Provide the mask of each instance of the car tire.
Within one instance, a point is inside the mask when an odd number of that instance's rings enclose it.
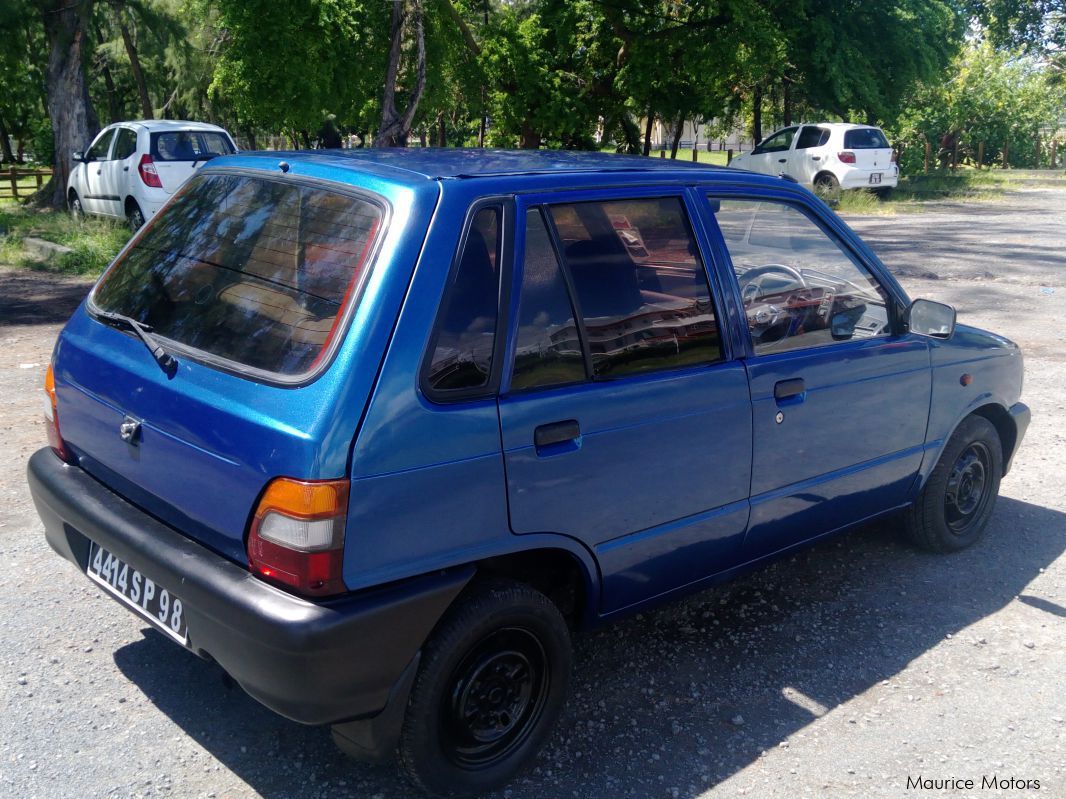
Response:
[[[925,550],[937,553],[955,552],[973,545],[981,536],[993,511],[1002,473],[1002,446],[997,430],[987,419],[979,416],[970,416],[963,420],[949,440],[915,503],[905,513],[905,530],[911,541]]]
[[[494,580],[474,584],[446,614],[423,649],[422,659],[410,693],[399,744],[399,762],[409,776],[423,791],[442,796],[473,796],[504,785],[530,763],[547,738],[563,706],[567,694],[572,653],[568,628],[556,605],[543,594],[520,582]]]
[[[71,190],[68,196],[68,207],[72,218],[79,221],[84,219],[85,215],[81,201],[76,191]]]
[[[127,222],[132,232],[139,230],[145,223],[144,215],[136,201],[132,201],[127,204],[126,214]]]
[[[823,172],[817,175],[814,179],[813,184],[816,194],[824,200],[839,199],[841,189],[839,181],[833,173]]]

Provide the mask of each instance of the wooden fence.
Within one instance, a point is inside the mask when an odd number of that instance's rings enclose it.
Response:
[[[28,197],[35,192],[40,190],[48,179],[52,177],[52,170],[46,169],[20,169],[16,167],[0,171],[0,199],[18,199]]]
[[[960,164],[968,162],[978,169],[999,167],[1005,169],[1012,167],[1011,158],[1012,143],[1016,148],[1028,146],[1031,150],[1023,160],[1035,162],[1030,167],[1057,169],[1066,161],[1066,152],[1060,153],[1060,142],[1054,138],[1044,141],[1038,138],[1030,142],[1015,143],[1004,142],[997,155],[993,158],[990,147],[986,159],[986,142],[967,143],[957,139],[951,142],[942,142],[939,148],[927,140],[924,144],[923,171],[928,175],[931,168],[942,168],[957,169]]]

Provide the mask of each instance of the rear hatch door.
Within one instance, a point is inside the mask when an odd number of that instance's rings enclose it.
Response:
[[[228,135],[221,131],[178,129],[150,133],[150,152],[164,190],[170,195],[201,167],[213,158],[235,152],[235,148]]]
[[[845,131],[844,136],[844,149],[853,152],[855,156],[855,166],[860,169],[875,171],[890,169],[892,162],[892,149],[883,133],[879,128],[857,128]]]
[[[258,498],[269,478],[285,475],[312,479],[344,476],[351,441],[371,384],[349,375],[353,369],[374,375],[380,356],[367,349],[365,367],[351,361],[365,356],[342,338],[346,324],[362,325],[362,294],[386,216],[386,205],[373,197],[324,189],[319,185],[214,172],[198,175],[165,210],[156,216],[109,270],[62,334],[55,356],[60,434],[83,468],[144,509],[234,560],[245,562],[243,535]],[[104,319],[104,312],[137,320],[179,361],[177,371],[167,375],[129,325]],[[131,440],[120,433],[124,421],[139,426]]]

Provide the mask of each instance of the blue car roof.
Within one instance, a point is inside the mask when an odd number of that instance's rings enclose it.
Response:
[[[251,158],[293,162],[304,161],[342,169],[346,166],[356,171],[393,172],[409,183],[412,179],[433,180],[528,175],[599,173],[654,173],[664,177],[666,173],[681,173],[690,178],[695,170],[710,174],[726,172],[726,168],[677,160],[594,152],[550,150],[509,150],[442,148],[361,148],[345,150],[276,151],[245,151],[236,156],[227,157],[226,161]],[[738,170],[728,170],[734,177]]]

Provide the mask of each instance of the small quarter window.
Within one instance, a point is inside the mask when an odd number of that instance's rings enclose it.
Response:
[[[501,211],[500,207],[488,207],[477,212],[468,231],[461,256],[453,272],[438,321],[435,344],[426,379],[429,387],[435,391],[471,390],[486,386],[490,378],[495,340],[500,275]]]
[[[540,388],[583,381],[586,377],[579,333],[564,278],[541,213],[535,209],[527,213],[525,231],[525,247],[515,357],[511,386],[513,390]]]

